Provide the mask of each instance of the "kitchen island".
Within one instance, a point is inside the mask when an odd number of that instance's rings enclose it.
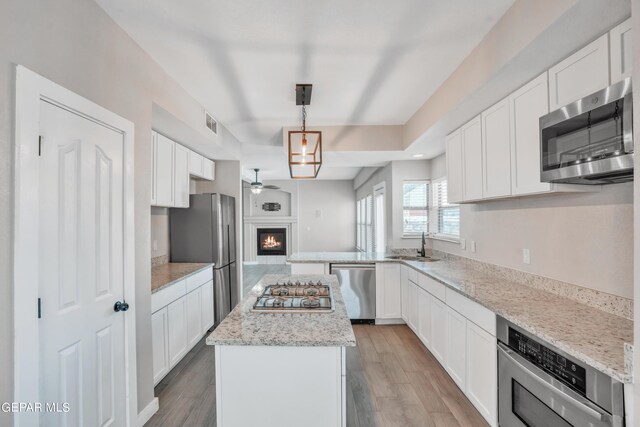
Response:
[[[244,298],[206,340],[207,344],[215,346],[215,357],[217,426],[333,426],[345,425],[345,393],[346,381],[345,348],[357,345],[336,277],[328,275],[266,275]],[[305,284],[321,282],[331,288],[332,309],[315,311],[309,310],[292,311],[288,310],[259,312],[253,306],[268,286],[288,282]]]

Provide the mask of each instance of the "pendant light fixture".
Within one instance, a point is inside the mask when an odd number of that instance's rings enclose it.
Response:
[[[306,129],[306,106],[310,105],[312,86],[311,84],[296,84],[296,105],[302,105],[302,125],[301,130],[291,131],[288,132],[288,147],[290,176],[294,179],[309,179],[316,178],[322,164],[322,131],[310,131]]]

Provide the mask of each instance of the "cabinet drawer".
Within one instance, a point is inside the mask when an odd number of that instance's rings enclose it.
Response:
[[[181,280],[151,295],[151,312],[154,313],[159,310],[186,294],[186,280]]]
[[[213,279],[213,273],[212,268],[207,268],[194,274],[186,278],[186,293],[190,292],[196,289],[200,286],[208,282]]]
[[[446,286],[436,281],[430,277],[423,274],[419,274],[418,283],[420,287],[441,300],[442,301],[446,301]]]
[[[492,311],[467,298],[455,291],[450,289],[446,289],[446,304],[461,314],[469,320],[488,332],[494,337],[496,333],[496,316]]]

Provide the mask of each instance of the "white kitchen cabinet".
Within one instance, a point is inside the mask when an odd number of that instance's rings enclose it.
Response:
[[[200,287],[186,295],[187,317],[187,335],[189,348],[193,347],[199,340],[203,334],[202,307],[202,288]]]
[[[548,103],[548,93],[547,74],[546,72],[513,93],[508,98],[511,120],[511,182],[513,195],[521,195],[547,192],[551,190],[551,183],[540,182],[540,133],[539,118],[549,112]]]
[[[608,86],[610,81],[609,70],[609,35],[605,34],[548,70],[549,74],[550,111],[553,111]]]
[[[175,143],[171,140],[160,134],[156,134],[154,151],[155,153],[155,161],[153,186],[155,186],[155,205],[159,206],[170,207],[174,206],[174,163]]]
[[[178,144],[175,144],[174,163],[174,207],[189,208],[189,156],[190,150]]]
[[[463,168],[462,172],[463,180],[463,198],[465,201],[482,199],[483,196],[482,185],[483,172],[482,167],[482,145],[481,118],[479,114],[477,117],[461,127],[462,161]]]
[[[431,296],[430,301],[431,333],[431,345],[430,349],[432,353],[441,364],[444,365],[445,355],[447,344],[447,308],[444,302],[440,301],[438,298]]]
[[[402,265],[401,270],[401,317],[404,322],[409,326],[409,290],[410,282],[407,275],[408,271],[408,267]]]
[[[321,274],[319,275],[325,274],[329,274],[328,269],[327,271],[328,266],[324,263],[291,263],[291,274],[301,274],[308,275]]]
[[[483,197],[487,198],[507,196],[511,194],[511,144],[509,100],[505,99],[481,113],[482,147]]]
[[[611,30],[609,34],[610,38],[611,79],[611,83],[615,83],[631,76],[632,66],[632,28],[631,17]]]
[[[411,275],[411,273],[416,271],[404,265],[401,268],[401,315],[406,324],[417,334],[418,328],[418,318],[417,295],[417,284],[412,281],[411,277],[416,275]]]
[[[431,298],[434,298],[428,292],[417,286],[417,313],[418,321],[417,334],[420,339],[427,348],[431,348],[431,336],[432,332],[431,323]]]
[[[408,312],[408,325],[417,335],[418,331],[418,301],[417,297],[418,287],[414,282],[409,281],[408,290],[408,303],[409,307]]]
[[[151,318],[152,334],[153,373],[154,386],[158,384],[163,377],[168,373],[170,368],[168,334],[168,310],[166,306],[164,308],[152,314]]]
[[[447,185],[448,201],[451,203],[457,203],[463,201],[463,175],[462,152],[462,143],[460,130],[458,129],[446,137],[446,153],[447,175]]]
[[[187,320],[187,301],[186,297],[182,297],[167,306],[168,317],[168,337],[169,355],[170,367],[174,367],[188,351]]]
[[[492,426],[497,425],[497,365],[496,338],[472,322],[467,320],[466,336],[467,340],[466,363],[466,394],[469,399],[476,408],[489,423]]]
[[[206,180],[213,181],[215,178],[215,164],[212,160],[205,158],[203,158],[203,175],[202,177]]]
[[[156,144],[157,132],[153,131],[151,133],[151,193],[151,204],[152,206],[156,205],[156,186],[155,182],[156,178],[155,174],[156,166]]]
[[[189,162],[189,171],[190,175],[193,175],[199,177],[203,177],[204,171],[204,157],[198,153],[194,152],[195,151],[190,151]]]
[[[376,263],[376,318],[383,319],[402,319],[401,282],[401,265],[394,263]]]
[[[466,318],[456,311],[447,306],[446,313],[446,341],[445,362],[444,367],[456,383],[461,390],[465,390],[466,368]]]
[[[202,333],[205,334],[214,324],[213,286],[213,281],[209,281],[204,285],[202,287]]]

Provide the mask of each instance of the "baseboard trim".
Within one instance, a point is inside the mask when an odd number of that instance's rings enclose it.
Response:
[[[375,320],[375,324],[378,325],[384,325],[403,324],[407,324],[400,318],[392,318],[386,319],[376,318]]]
[[[155,397],[138,415],[138,426],[143,427],[159,409],[159,398]]]

